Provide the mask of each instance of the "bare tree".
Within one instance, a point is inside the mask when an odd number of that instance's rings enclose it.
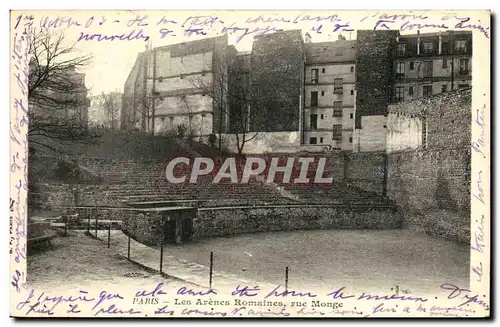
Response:
[[[229,95],[229,104],[231,116],[231,132],[235,134],[238,155],[241,155],[246,144],[256,138],[259,133],[257,132],[251,132],[251,87],[249,70],[245,68],[245,64],[244,59],[235,59],[232,63],[231,68],[232,70],[230,75],[231,91]]]
[[[239,124],[235,124],[234,129],[236,139],[238,155],[242,154],[244,146],[249,142],[256,138],[259,132],[253,132],[253,136],[249,136],[250,132],[250,106],[249,102],[246,102],[246,106],[244,105],[238,108],[240,113],[239,117],[241,117],[239,120]]]
[[[92,56],[78,55],[74,44],[66,44],[64,34],[60,31],[50,31],[46,29],[37,30],[32,29],[29,34],[29,52],[30,56],[28,96],[30,109],[28,114],[29,122],[28,137],[36,137],[36,141],[30,139],[31,144],[43,146],[55,150],[50,144],[70,142],[86,142],[94,140],[98,135],[87,128],[88,108],[87,90],[84,85],[83,74],[78,73],[79,69],[83,68],[91,62]]]
[[[142,108],[141,114],[142,116],[143,131],[150,131],[153,136],[155,134],[153,121],[152,120],[156,118],[154,113],[155,109],[158,105],[161,100],[158,95],[151,93],[146,93],[142,95],[140,100]]]
[[[212,99],[213,106],[213,110],[218,112],[218,148],[222,149],[222,134],[226,126],[227,129],[228,113],[228,75],[227,62],[221,58],[216,58],[213,62],[211,73],[207,76],[203,71],[203,73],[191,76],[189,80],[193,87]]]
[[[104,124],[110,128],[110,129],[114,130],[118,129],[119,125],[119,116],[120,112],[121,104],[117,97],[121,94],[116,93],[112,93],[106,94],[102,93],[103,102],[103,106],[105,117]]]

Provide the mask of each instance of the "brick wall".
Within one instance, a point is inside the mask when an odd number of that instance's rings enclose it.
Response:
[[[418,107],[421,117],[427,118],[428,134],[427,148],[388,154],[388,196],[395,201],[403,211],[405,224],[412,229],[420,230],[432,235],[440,236],[465,242],[470,242],[470,175],[471,90],[459,90],[424,99],[420,99],[400,104],[391,109],[402,111],[414,111]]]

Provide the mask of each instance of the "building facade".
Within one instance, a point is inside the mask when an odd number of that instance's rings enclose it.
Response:
[[[85,74],[78,72],[72,67],[66,71],[55,74],[46,82],[44,86],[36,90],[29,98],[29,109],[31,114],[38,122],[45,123],[54,123],[71,126],[86,126],[88,123],[88,110],[90,102],[87,96],[88,91],[85,85]],[[34,71],[41,71],[44,69],[39,68]]]
[[[347,40],[343,37],[331,42],[312,43],[307,33],[304,41],[301,30],[289,30],[254,37],[252,51],[243,53],[228,45],[226,36],[150,49],[139,55],[124,88],[122,117],[122,126],[158,133],[183,129],[183,133],[203,139],[211,134],[260,133],[255,142],[265,143],[290,138],[304,150],[313,151],[333,150],[362,152],[387,150],[388,105],[467,87],[471,85],[472,33],[464,31],[452,31],[444,33],[402,35],[396,30],[358,30],[356,40]]]
[[[225,130],[227,125],[227,98],[228,94],[227,57],[227,37],[219,37],[172,45],[147,50],[139,55],[126,83],[124,88],[122,124],[125,128],[135,128],[150,133],[160,133],[173,132],[203,138],[220,129]]]
[[[355,77],[356,55],[356,41],[337,40],[333,42],[311,43],[306,44],[305,86],[304,129],[304,144],[310,145],[329,146],[333,149],[342,150],[352,150],[355,104]]]
[[[450,31],[442,33],[433,33],[399,36],[394,55],[394,83],[393,102],[398,102],[412,100],[416,98],[425,97],[458,89],[470,87],[472,78],[471,70],[472,46],[472,33],[465,31]]]

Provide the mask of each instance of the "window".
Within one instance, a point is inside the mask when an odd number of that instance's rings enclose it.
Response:
[[[350,68],[350,72],[354,72],[354,66],[351,66]]]
[[[353,95],[354,95],[354,90],[350,90],[350,94]]]
[[[184,78],[182,74],[180,74],[180,79],[183,79]]]
[[[447,85],[442,85],[441,87],[441,91],[442,93],[447,92]]]
[[[353,119],[353,113],[350,113],[350,119]]]
[[[460,84],[458,85],[459,89],[469,88],[469,85],[467,84]]]
[[[414,62],[410,62],[409,65],[409,70],[414,70]]]
[[[161,82],[159,83],[163,82],[163,77],[159,77],[158,80],[158,82]]]
[[[469,68],[468,70],[469,64],[469,59],[460,59],[459,66],[459,71],[460,75],[467,75],[469,72]]]
[[[310,117],[310,129],[312,130],[316,130],[317,128],[317,114],[311,114]]]
[[[405,76],[405,64],[404,62],[402,63],[397,63],[396,72],[396,78],[404,78]]]
[[[324,119],[324,115],[322,113],[320,116],[321,121],[322,120]]]
[[[395,101],[398,102],[403,101],[404,99],[404,87],[402,86],[400,86],[395,88]]]
[[[423,77],[432,77],[433,75],[433,62],[431,61],[426,61],[424,62],[423,71]]]
[[[322,73],[326,73],[326,69],[324,68],[322,68]]]
[[[342,117],[342,101],[334,101],[333,108],[333,117]]]
[[[349,142],[352,143],[353,139],[352,137],[349,137]]]
[[[397,45],[397,55],[400,56],[405,56],[406,54],[406,44],[402,43],[401,43]]]
[[[426,96],[431,96],[433,93],[432,89],[432,85],[424,85],[423,88],[423,94],[424,98]]]
[[[323,137],[320,137],[320,144],[324,143],[323,142]]]
[[[343,92],[343,79],[341,78],[335,78],[334,81],[334,93],[337,94],[342,94]]]
[[[454,51],[458,53],[466,53],[467,51],[467,41],[465,40],[456,40],[454,46]]]
[[[413,86],[409,86],[409,90],[408,92],[409,96],[414,96],[414,88]]]
[[[321,91],[321,96],[324,96],[324,91]]]
[[[343,54],[343,49],[337,49],[335,55],[338,56],[342,56]]]
[[[444,59],[442,61],[442,68],[445,69],[447,68],[447,61],[448,60]]]
[[[318,69],[312,69],[311,72],[311,83],[317,84],[318,82]]]
[[[423,53],[429,54],[433,53],[433,43],[431,42],[424,42],[423,45]]]
[[[448,54],[449,52],[449,43],[447,42],[443,42],[442,45],[442,54]]]
[[[317,138],[315,137],[310,137],[309,142],[311,144],[317,144]]]
[[[311,94],[311,107],[317,107],[318,105],[318,92],[316,91],[312,91]]]
[[[338,125],[333,125],[333,130],[332,139],[335,140],[342,140],[342,125],[340,124],[336,124]]]

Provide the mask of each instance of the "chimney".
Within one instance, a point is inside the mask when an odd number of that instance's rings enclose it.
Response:
[[[311,43],[312,41],[311,35],[307,32],[305,35],[305,43]]]

